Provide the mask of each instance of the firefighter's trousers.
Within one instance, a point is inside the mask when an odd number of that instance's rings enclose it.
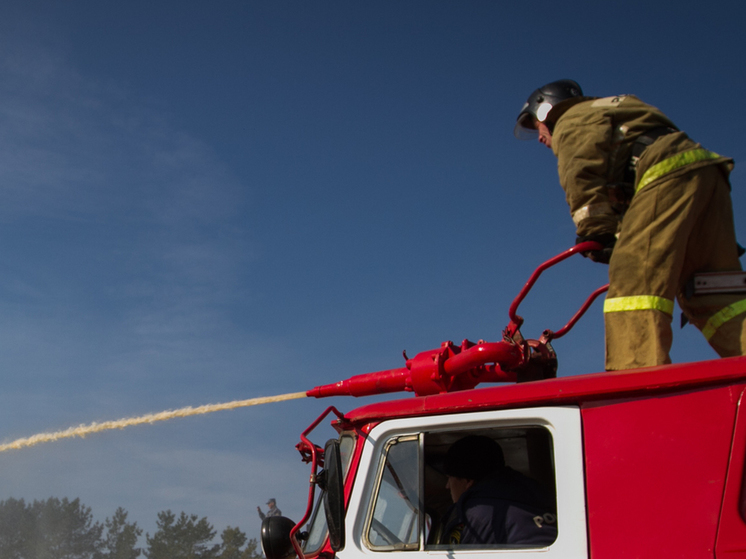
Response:
[[[610,286],[604,307],[606,335],[606,370],[618,370],[670,363],[669,353],[672,342],[671,326],[675,297],[688,320],[702,331],[710,344],[721,357],[744,355],[746,347],[746,297],[742,294],[697,295],[688,299],[684,297],[685,284],[694,273],[741,270],[735,237],[729,181],[720,165],[708,165],[687,172],[683,169],[638,191],[625,215],[618,242],[614,249],[609,268]]]

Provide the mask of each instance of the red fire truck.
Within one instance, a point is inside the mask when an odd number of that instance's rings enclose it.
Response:
[[[565,558],[690,558],[746,556],[746,498],[744,486],[746,447],[746,414],[741,405],[746,389],[746,357],[634,370],[555,378],[556,360],[550,341],[566,333],[605,287],[596,291],[566,327],[557,332],[545,331],[539,340],[523,340],[516,308],[543,269],[589,246],[580,245],[539,267],[509,310],[511,321],[501,342],[450,344],[408,359],[404,368],[363,375],[311,390],[307,395],[318,397],[346,394],[356,396],[404,390],[413,392],[416,397],[372,404],[343,413],[330,406],[302,435],[298,449],[312,468],[308,511],[298,524],[282,517],[267,518],[262,525],[262,544],[268,559],[280,559],[288,556],[350,559],[401,556],[452,559],[475,556]],[[553,496],[552,513],[534,517],[534,522],[557,525],[557,536],[551,544],[466,546],[440,543],[443,517],[451,502],[441,464],[449,446],[466,435],[488,436],[501,446],[508,466],[538,483]],[[339,436],[321,448],[308,440],[308,434],[330,415]],[[502,382],[499,386],[475,389],[484,381]],[[321,489],[314,507],[315,488]]]

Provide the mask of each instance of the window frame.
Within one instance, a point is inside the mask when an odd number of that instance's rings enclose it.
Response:
[[[439,431],[454,431],[486,428],[545,427],[551,436],[557,499],[558,537],[552,545],[542,548],[462,548],[440,549],[425,546],[424,533],[425,512],[420,504],[420,533],[418,550],[402,550],[408,554],[425,554],[429,557],[443,555],[499,554],[503,557],[588,557],[586,520],[581,415],[577,406],[553,407],[503,410],[403,419],[382,422],[373,429],[365,441],[357,479],[365,483],[355,483],[348,510],[357,511],[355,518],[349,518],[347,523],[349,551],[365,555],[396,552],[400,550],[371,548],[367,539],[367,532],[385,457],[385,447],[394,438],[406,435],[419,436],[418,478],[420,499],[424,490],[424,470],[422,461],[424,440],[423,433]]]
[[[419,433],[394,436],[388,438],[379,457],[376,479],[372,494],[373,499],[368,508],[362,537],[366,546],[372,550],[379,551],[417,551],[422,548],[422,529],[423,513],[421,499],[423,483],[423,471],[421,465],[423,434]],[[390,451],[397,444],[416,443],[417,451],[417,493],[416,514],[417,548],[411,548],[412,543],[401,542],[401,544],[378,545],[371,542],[369,536],[381,494],[381,488],[384,483],[385,469]]]

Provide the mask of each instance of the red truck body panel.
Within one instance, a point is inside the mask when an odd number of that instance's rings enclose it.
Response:
[[[746,492],[746,487],[744,483],[746,479],[746,401],[746,390],[740,396],[738,406],[729,466],[726,481],[725,491],[716,546],[716,557],[722,558],[735,557],[746,557]]]
[[[714,549],[730,454],[737,401],[744,386],[701,389],[669,396],[634,398],[582,407],[589,544],[592,557],[637,557],[647,555],[644,549],[664,550],[669,557],[712,557]]]

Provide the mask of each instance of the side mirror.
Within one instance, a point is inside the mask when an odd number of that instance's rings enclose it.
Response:
[[[324,455],[324,481],[326,492],[324,496],[324,507],[328,528],[330,545],[335,552],[341,551],[345,547],[344,500],[344,483],[339,440],[331,439],[325,444]]]
[[[296,523],[288,518],[281,516],[274,517],[267,517],[262,521],[261,530],[261,544],[263,552],[267,559],[285,559],[290,556],[294,556],[295,552],[290,539],[290,533]]]

